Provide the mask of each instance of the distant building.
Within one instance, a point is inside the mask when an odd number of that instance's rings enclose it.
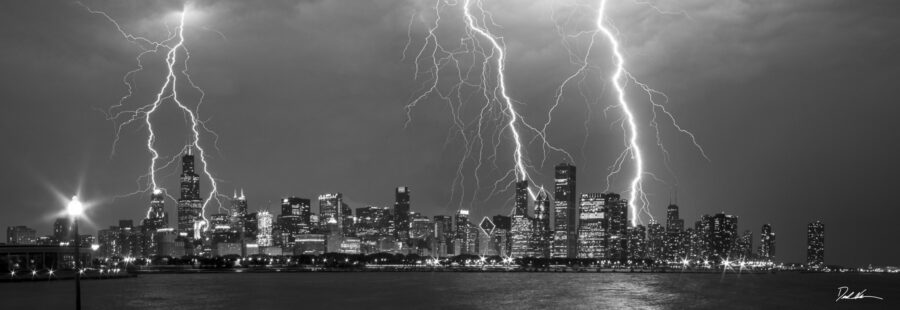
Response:
[[[634,261],[642,260],[646,258],[646,227],[642,225],[636,225],[638,226],[628,227],[628,258]]]
[[[550,241],[552,234],[550,223],[550,201],[548,193],[542,190],[538,194],[534,203],[534,207],[535,213],[533,221],[532,235],[530,245],[531,256],[541,258],[550,258]]]
[[[735,248],[732,252],[731,256],[736,258],[743,259],[748,259],[753,258],[753,254],[752,233],[750,230],[745,230],[741,236],[737,239]]]
[[[322,254],[326,252],[326,240],[325,235],[319,234],[305,234],[299,236],[295,240],[295,244],[293,253],[296,255],[317,255]]]
[[[452,250],[453,230],[453,219],[451,216],[441,215],[437,215],[433,217],[434,221],[433,222],[435,226],[434,230],[436,246],[432,249],[438,257],[443,257],[454,254]]]
[[[339,252],[345,254],[360,254],[360,239],[356,237],[344,237],[341,243]]]
[[[319,202],[319,221],[329,235],[332,233],[329,229],[336,229],[341,230],[337,233],[343,235],[343,211],[344,205],[341,193],[327,193],[319,196],[318,200]],[[334,223],[330,222],[334,218]]]
[[[411,228],[408,233],[409,237],[414,240],[423,241],[427,240],[434,235],[434,225],[431,219],[425,216],[419,215],[421,214],[416,214],[412,219],[410,225]]]
[[[396,226],[395,237],[400,241],[404,242],[411,237],[409,235],[411,229],[410,212],[410,194],[409,187],[402,186],[396,188],[395,193],[394,216],[394,221]]]
[[[679,217],[679,207],[674,204],[670,204],[667,208],[667,212],[666,233],[664,241],[664,258],[671,261],[679,261],[686,256],[684,249],[685,238],[683,233],[684,227],[684,220]]]
[[[103,229],[98,231],[98,235],[99,249],[98,247],[99,256],[104,258],[122,255],[122,246],[120,242],[120,230],[118,226],[112,226],[108,229]]]
[[[53,227],[53,237],[57,243],[68,243],[73,241],[74,239],[73,233],[71,229],[71,219],[64,217],[60,217],[55,220]]]
[[[157,229],[169,227],[169,223],[168,214],[165,210],[165,195],[161,189],[155,189],[151,195],[151,206],[146,219],[143,221],[142,226],[146,226],[147,229],[154,231]]]
[[[709,218],[710,222],[710,235],[709,239],[710,243],[712,258],[718,260],[723,260],[731,258],[732,250],[736,246],[738,218],[732,215],[727,215],[723,213],[718,213]]]
[[[515,205],[511,221],[511,256],[515,258],[520,258],[530,256],[529,247],[532,234],[533,225],[532,220],[528,213],[529,192],[528,191],[529,182],[526,180],[516,182],[515,201]]]
[[[604,229],[605,211],[605,200],[601,193],[582,193],[580,201],[579,220],[580,224],[578,228],[578,258],[594,258],[601,259],[605,257],[606,253],[605,245],[606,233]]]
[[[711,238],[712,234],[712,217],[709,215],[702,215],[699,221],[695,222],[695,230],[698,235],[697,241],[698,243],[694,245],[699,253],[699,258],[706,260],[713,259],[713,255]]]
[[[281,213],[277,219],[277,225],[282,245],[288,247],[292,247],[295,239],[302,234],[307,234],[311,232],[310,221],[311,216],[310,205],[311,200],[292,196],[290,197],[282,198]]]
[[[35,245],[37,242],[36,231],[26,226],[11,226],[7,228],[7,237],[6,241],[7,245]]]
[[[607,216],[605,229],[607,242],[606,246],[607,252],[607,259],[614,261],[626,261],[628,252],[627,245],[627,229],[630,224],[628,220],[628,200],[620,198],[620,195],[612,193],[603,194]]]
[[[820,221],[816,221],[808,224],[807,235],[807,264],[809,268],[819,268],[824,267],[825,263],[825,225]]]
[[[758,253],[759,258],[768,261],[772,261],[775,257],[775,234],[772,230],[772,226],[769,224],[764,224],[762,227],[760,237],[760,241]]]
[[[271,214],[267,211],[260,211],[256,213],[256,225],[257,223],[256,235],[257,245],[260,247],[270,247],[274,245],[273,236],[273,219]]]
[[[492,222],[495,226],[492,236],[494,244],[498,247],[498,255],[505,257],[510,256],[511,250],[511,243],[510,234],[512,226],[512,216],[496,215],[492,218]]]
[[[565,163],[560,163],[555,168],[555,178],[554,207],[553,211],[554,220],[551,253],[551,257],[562,257],[575,258],[578,253],[577,249],[578,245],[577,212],[578,207],[576,189],[576,170],[575,166]]]
[[[201,230],[202,220],[202,214],[203,200],[200,195],[200,176],[195,171],[195,162],[192,153],[192,148],[188,148],[186,154],[182,156],[182,166],[180,196],[177,206],[178,227],[179,235],[185,242],[186,250],[190,250],[188,254],[193,254],[196,250],[194,241],[199,242]]]
[[[457,211],[455,218],[455,235],[453,243],[454,254],[458,255],[461,254],[468,254],[474,251],[475,249],[469,247],[470,243],[469,236],[470,238],[469,229],[470,224],[469,219],[469,210],[461,209]],[[475,240],[470,240],[474,244]],[[476,235],[471,237],[478,236]]]
[[[647,227],[647,243],[646,258],[656,261],[664,260],[664,248],[665,230],[655,219],[651,219]]]

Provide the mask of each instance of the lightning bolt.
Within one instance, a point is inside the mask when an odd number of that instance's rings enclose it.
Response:
[[[615,159],[606,178],[607,184],[605,191],[609,191],[613,177],[621,173],[626,163],[631,162],[634,170],[628,185],[629,205],[632,225],[637,225],[640,221],[641,212],[653,220],[649,207],[650,203],[648,196],[644,189],[645,176],[667,185],[666,182],[645,168],[645,155],[640,144],[641,138],[638,116],[634,111],[634,106],[625,95],[630,84],[636,85],[645,93],[650,104],[651,117],[648,123],[655,133],[657,147],[661,152],[664,166],[674,178],[677,187],[677,178],[670,166],[670,154],[662,140],[659,119],[664,118],[680,133],[690,138],[693,145],[704,159],[710,159],[698,142],[694,134],[680,126],[673,114],[664,106],[670,100],[665,93],[654,89],[639,80],[627,70],[627,64],[617,37],[618,32],[608,20],[606,15],[607,1],[601,0],[596,8],[596,17],[592,29],[579,31],[568,35],[564,29],[574,15],[586,10],[587,6],[580,4],[561,20],[557,18],[555,9],[551,10],[551,18],[556,23],[557,31],[563,38],[563,46],[570,56],[570,62],[578,68],[562,82],[555,93],[554,102],[548,112],[548,119],[542,130],[545,134],[553,112],[561,103],[565,87],[577,80],[580,93],[589,107],[588,99],[581,86],[588,72],[596,67],[590,64],[589,59],[599,36],[609,42],[614,69],[609,78],[615,93],[615,103],[604,109],[604,115],[612,108],[621,109],[622,117],[612,125],[619,124],[624,134],[623,139],[624,148]],[[684,11],[667,11],[649,2],[634,0],[634,4],[648,7],[660,14],[671,15],[682,15],[688,19],[692,18]],[[581,38],[585,36],[589,38],[584,54],[577,56],[569,40]],[[588,136],[588,118],[585,123],[585,142]],[[658,102],[657,98],[662,98],[663,102]]]
[[[157,172],[170,166],[177,160],[177,155],[164,165],[158,167],[157,163],[161,157],[159,151],[155,148],[156,136],[152,115],[168,100],[175,103],[190,123],[191,139],[188,145],[184,147],[178,155],[196,148],[203,167],[202,171],[210,181],[210,197],[204,201],[200,215],[202,219],[201,223],[205,231],[208,227],[205,211],[211,200],[217,200],[220,209],[224,208],[219,198],[217,181],[209,169],[208,157],[201,141],[201,131],[211,134],[215,137],[217,149],[218,135],[207,127],[205,122],[199,118],[199,109],[206,94],[192,79],[188,71],[188,62],[190,58],[190,52],[185,44],[185,17],[190,9],[187,5],[180,14],[179,23],[174,32],[170,31],[165,40],[157,41],[128,33],[118,22],[105,12],[94,10],[79,2],[89,13],[100,15],[115,26],[118,32],[129,41],[137,45],[142,50],[135,58],[137,67],[126,73],[122,81],[126,85],[128,93],[120,98],[119,102],[102,112],[116,125],[115,136],[111,155],[115,155],[115,150],[123,129],[135,122],[143,120],[148,130],[146,146],[151,156],[148,172],[137,179],[139,186],[138,191],[117,197],[124,197],[148,191],[155,193],[166,192],[157,181]],[[163,84],[155,95],[155,99],[150,103],[131,110],[124,108],[134,95],[134,76],[144,70],[143,59],[146,55],[158,53],[161,51],[165,52],[166,74]],[[178,94],[179,73],[191,88],[199,92],[200,97],[194,110],[183,103]],[[184,52],[183,70],[176,70],[179,50]],[[146,186],[141,185],[143,179],[146,179]],[[175,200],[172,196],[166,194],[169,198]],[[149,218],[150,209],[147,214]]]
[[[564,150],[549,143],[545,131],[527,123],[517,109],[518,102],[509,95],[506,76],[507,51],[502,37],[492,32],[489,27],[499,27],[494,23],[491,13],[484,9],[482,2],[478,0],[451,1],[437,0],[431,10],[435,17],[428,25],[424,43],[415,55],[415,81],[423,76],[427,77],[420,88],[406,106],[407,120],[405,127],[411,122],[413,109],[421,102],[432,97],[438,98],[449,105],[453,126],[445,144],[455,135],[461,137],[464,149],[451,188],[451,200],[456,198],[458,186],[460,207],[466,198],[464,169],[467,163],[472,163],[472,171],[476,191],[471,196],[470,204],[476,200],[481,181],[479,175],[485,160],[491,160],[497,168],[498,151],[503,141],[501,136],[508,131],[514,147],[510,155],[514,166],[495,182],[486,199],[501,191],[507,191],[516,181],[529,180],[534,184],[529,173],[530,166],[525,153],[524,131],[534,135],[529,144],[539,141],[544,151],[542,166],[550,151],[561,153],[572,161],[572,156]],[[440,42],[437,32],[442,26],[442,11],[449,6],[461,6],[464,33],[458,48],[447,48]],[[477,110],[477,116],[470,120],[465,120],[466,103],[472,100],[480,100],[483,104]],[[408,41],[403,50],[404,60],[412,42],[412,32],[415,14],[408,24]],[[449,89],[442,87],[444,80],[449,78],[451,82]],[[534,199],[538,194],[530,187],[529,194]],[[423,62],[427,69],[420,67]]]
[[[626,77],[625,66],[625,62],[620,50],[619,43],[616,37],[604,24],[604,20],[606,4],[606,0],[601,0],[598,12],[597,27],[606,37],[610,42],[616,69],[615,69],[611,79],[617,94],[617,101],[625,116],[628,126],[629,131],[628,146],[621,157],[628,153],[634,161],[635,165],[635,173],[630,185],[629,199],[632,217],[631,221],[633,226],[637,225],[639,220],[637,202],[639,196],[643,204],[642,208],[646,209],[646,195],[643,190],[643,184],[642,180],[644,173],[644,168],[643,157],[638,140],[639,134],[634,115],[625,96],[625,86],[623,77]],[[650,212],[645,212],[652,218]]]
[[[651,105],[652,117],[650,124],[656,132],[656,142],[663,154],[666,167],[671,171],[668,164],[669,154],[662,142],[657,121],[657,109],[666,115],[678,131],[689,136],[693,144],[705,159],[709,159],[702,147],[698,144],[694,135],[680,126],[672,115],[662,104],[658,104],[654,99],[654,95],[662,95],[668,103],[668,96],[661,92],[651,88],[646,84],[639,81],[630,73],[626,69],[626,63],[620,47],[620,42],[605,21],[607,0],[601,0],[597,13],[596,27],[606,38],[610,43],[615,69],[611,77],[612,82],[616,92],[617,105],[622,111],[624,115],[623,127],[627,127],[627,146],[614,163],[615,168],[606,179],[619,172],[626,156],[629,154],[634,163],[634,174],[630,182],[629,197],[632,227],[640,222],[639,212],[644,212],[652,221],[653,217],[649,210],[649,200],[643,186],[643,177],[647,175],[659,180],[654,174],[644,170],[644,156],[640,147],[639,140],[640,134],[632,108],[625,95],[626,86],[630,82],[635,83],[647,94]],[[677,14],[664,11],[653,5],[645,2],[636,2],[646,5],[663,14]],[[684,11],[676,13],[689,17]]]

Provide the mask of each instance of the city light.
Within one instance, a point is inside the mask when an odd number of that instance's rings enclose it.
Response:
[[[73,196],[69,203],[67,205],[67,213],[72,217],[78,217],[82,215],[84,211],[84,207],[83,205],[79,200],[77,196]]]

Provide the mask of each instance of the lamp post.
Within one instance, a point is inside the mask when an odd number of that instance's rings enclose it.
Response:
[[[83,212],[83,204],[79,201],[77,196],[73,196],[72,200],[67,204],[67,211],[71,218],[73,224],[73,228],[75,236],[75,268],[76,273],[75,277],[76,289],[76,309],[81,310],[81,301],[80,276],[81,272],[80,251],[80,238],[78,230],[78,218]]]

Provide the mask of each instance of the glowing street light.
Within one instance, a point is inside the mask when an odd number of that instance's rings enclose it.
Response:
[[[79,200],[77,196],[73,196],[71,201],[67,204],[67,212],[71,218],[75,237],[74,248],[75,246],[75,266],[76,272],[75,276],[76,280],[76,309],[81,310],[81,296],[80,281],[83,270],[81,269],[80,246],[80,236],[78,230],[78,218],[83,214],[84,208],[83,204]]]
[[[68,203],[67,207],[67,211],[70,216],[74,218],[75,218],[82,215],[84,210],[83,204],[79,201],[77,196],[73,196],[71,201]]]

